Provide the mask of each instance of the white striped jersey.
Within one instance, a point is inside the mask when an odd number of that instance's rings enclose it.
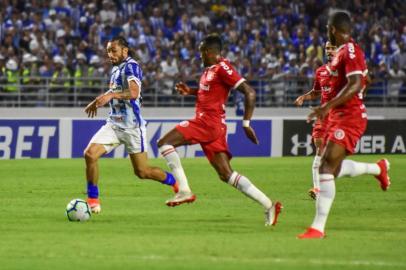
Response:
[[[142,118],[140,110],[141,102],[141,91],[142,71],[138,63],[133,58],[129,57],[119,65],[113,67],[110,82],[110,91],[116,92],[129,91],[129,81],[135,81],[139,87],[140,93],[137,99],[124,100],[112,99],[110,102],[110,113],[107,121],[120,128],[127,129],[127,128],[142,127],[146,124],[145,120]]]

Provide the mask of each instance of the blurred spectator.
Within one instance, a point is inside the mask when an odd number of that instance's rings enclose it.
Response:
[[[397,105],[399,96],[401,89],[404,84],[406,80],[406,73],[402,70],[400,69],[398,64],[397,62],[393,62],[391,67],[389,71],[388,90],[388,98],[390,99],[390,103],[394,105]]]
[[[399,67],[405,71],[406,71],[406,42],[400,42],[399,46],[399,50],[398,51],[394,53],[392,60],[393,62],[397,62]]]
[[[80,93],[81,92],[85,90],[84,88],[88,85],[87,79],[83,79],[89,77],[88,71],[89,67],[87,65],[87,60],[86,56],[82,53],[78,53],[76,56],[76,66],[74,70],[74,74],[73,74],[75,91]]]
[[[6,82],[6,65],[5,67],[6,61],[5,63],[6,58],[0,53],[0,91],[4,90],[3,89],[2,83],[3,84],[7,83]]]
[[[145,64],[149,62],[151,58],[150,57],[150,53],[147,46],[146,41],[144,36],[141,36],[138,42],[138,50],[136,50],[137,55],[142,64]]]
[[[158,6],[153,9],[153,13],[151,17],[149,18],[150,24],[152,28],[154,33],[155,33],[159,30],[162,30],[164,27],[164,20],[161,14],[161,10]]]
[[[318,38],[313,38],[312,41],[311,45],[306,48],[306,55],[308,58],[313,59],[317,58],[318,60],[323,61],[323,48]]]
[[[10,58],[6,63],[5,70],[6,80],[6,84],[4,88],[5,92],[9,94],[3,98],[3,104],[8,107],[12,107],[16,106],[18,98],[17,93],[18,95],[17,89],[18,91],[20,78],[19,72],[19,68],[18,64],[16,60],[12,58]]]
[[[101,89],[95,88],[94,87],[99,85],[100,79],[102,77],[108,74],[103,74],[103,69],[101,65],[101,61],[99,56],[95,55],[93,55],[90,59],[89,64],[91,65],[88,69],[88,76],[90,80],[88,81],[88,85],[91,91],[95,93],[97,93],[101,91]],[[94,79],[96,80],[91,80]]]
[[[277,62],[273,63],[268,64],[268,71],[269,77],[272,81],[272,86],[270,96],[274,97],[273,98],[272,102],[276,104],[279,104],[279,106],[283,106],[285,98],[285,81],[284,77],[287,75],[281,70],[280,64]]]
[[[160,89],[160,93],[167,96],[169,97],[164,97],[165,101],[169,102],[173,93],[174,86],[175,82],[179,75],[179,70],[177,60],[170,54],[168,54],[165,60],[161,62],[160,67],[161,72],[160,75],[160,79],[162,84]]]
[[[65,94],[70,92],[70,73],[66,66],[66,62],[59,54],[53,57],[54,72],[53,70],[52,78],[50,84],[50,89],[52,92],[50,99],[52,106],[65,106],[68,102],[68,98]]]
[[[99,14],[100,14],[101,22],[104,24],[109,24],[113,23],[116,19],[117,13],[116,8],[116,4],[115,6],[114,2],[107,0],[103,0],[102,5],[102,9]]]
[[[211,23],[209,18],[204,12],[204,8],[202,7],[198,7],[195,14],[192,18],[191,21],[193,25],[197,28],[198,24],[201,23],[204,27],[204,29],[208,29],[208,27]]]

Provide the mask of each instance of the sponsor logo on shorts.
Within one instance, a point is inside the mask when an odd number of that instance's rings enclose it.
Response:
[[[181,121],[179,125],[182,127],[188,127],[189,125],[189,121],[182,121],[182,123]]]
[[[342,140],[345,136],[345,132],[341,129],[337,129],[334,133],[334,137],[338,140]]]

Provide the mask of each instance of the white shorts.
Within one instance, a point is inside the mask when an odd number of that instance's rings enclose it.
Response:
[[[89,145],[93,143],[103,145],[108,153],[118,146],[124,143],[126,151],[130,154],[140,153],[143,152],[147,152],[147,136],[145,127],[129,129],[123,129],[113,125],[111,123],[107,123],[101,127],[97,133],[93,136],[89,143]]]

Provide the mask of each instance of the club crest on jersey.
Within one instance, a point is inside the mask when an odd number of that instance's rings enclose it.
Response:
[[[113,83],[110,87],[110,90],[111,88],[113,92],[122,92],[122,86],[114,84]]]
[[[188,127],[189,125],[189,121],[183,121],[179,123],[179,126],[184,127]]]
[[[337,140],[341,140],[344,139],[345,135],[345,134],[344,130],[340,129],[338,129],[334,132],[334,136]]]
[[[323,92],[330,92],[331,88],[330,86],[323,86],[322,89]]]
[[[210,86],[208,85],[207,85],[200,83],[199,86],[201,90],[208,91],[210,90]]]
[[[208,71],[207,75],[206,76],[206,80],[208,81],[212,81],[214,77],[215,73],[211,71]]]

